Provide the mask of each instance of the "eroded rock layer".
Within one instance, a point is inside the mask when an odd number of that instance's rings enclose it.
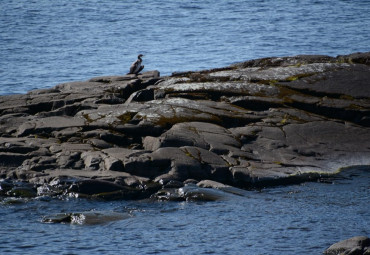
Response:
[[[370,53],[358,53],[335,57],[323,56],[303,56],[257,59],[223,68],[196,72],[175,73],[171,76],[161,78],[157,70],[136,75],[96,77],[86,81],[60,84],[50,89],[31,91],[24,95],[0,96],[0,174],[3,179],[1,193],[6,194],[17,187],[16,180],[28,181],[39,192],[58,194],[68,192],[112,198],[139,198],[148,197],[167,184],[195,183],[206,180],[246,189],[271,185],[280,185],[318,179],[336,172],[340,169],[355,165],[370,165]]]

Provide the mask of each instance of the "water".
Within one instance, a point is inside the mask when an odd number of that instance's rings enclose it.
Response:
[[[104,1],[92,0],[88,1],[66,0],[53,1],[43,0],[0,0],[0,94],[24,93],[32,89],[51,87],[62,82],[88,79],[94,76],[109,75],[119,75],[127,73],[130,65],[139,53],[144,53],[145,70],[158,69],[164,76],[176,71],[196,70],[220,67],[254,58],[303,54],[322,54],[334,56],[360,51],[370,51],[370,0],[339,0],[319,1],[303,0],[271,1],[266,0],[252,1],[208,1],[118,1],[110,0]]]
[[[95,76],[125,74],[138,53],[144,54],[145,70],[159,70],[163,76],[176,71],[198,70],[220,67],[254,58],[303,54],[322,54],[334,56],[360,51],[370,51],[370,1],[356,0],[315,1],[303,0],[273,1],[179,1],[88,1],[66,0],[53,1],[43,0],[0,0],[0,95],[26,92],[32,89],[51,87],[62,82],[88,79]],[[314,183],[252,191],[245,197],[238,197],[225,201],[205,203],[186,202],[182,203],[117,201],[113,202],[101,202],[77,199],[44,201],[35,200],[13,205],[0,203],[0,254],[210,254],[319,254],[332,243],[357,235],[369,235],[370,230],[369,199],[369,169],[349,179],[339,180],[332,184]],[[101,225],[91,225],[45,224],[40,221],[46,215],[62,212],[104,210],[130,213],[134,217]]]
[[[43,201],[34,200],[14,205],[0,204],[0,254],[184,254],[321,254],[324,249],[336,242],[353,236],[370,234],[370,167],[366,168],[354,168],[343,174],[344,178],[335,180],[331,183],[312,183],[264,189],[260,191],[248,191],[245,197],[237,196],[225,201],[209,202],[171,202],[121,201],[107,202],[78,199]],[[132,217],[118,221],[114,221],[103,225],[51,224],[41,223],[42,218],[46,215],[64,212],[89,211],[91,210],[129,213]]]

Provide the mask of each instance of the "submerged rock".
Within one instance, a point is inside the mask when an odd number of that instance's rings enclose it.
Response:
[[[9,179],[2,179],[4,180],[0,180],[0,196],[6,196],[20,198],[33,198],[37,196],[37,191],[35,186],[30,184],[27,182],[21,182],[13,181]]]
[[[32,198],[37,196],[37,193],[35,189],[34,188],[26,187],[15,187],[8,191],[7,194],[9,196],[19,197],[26,198]]]
[[[0,182],[0,195],[4,196],[5,195],[11,190],[14,186],[13,182],[11,180],[1,179]]]
[[[222,188],[226,188],[225,191],[221,188],[204,188],[200,186],[193,184],[186,184],[185,186],[178,188],[164,188],[160,190],[151,197],[163,201],[215,201],[229,199],[234,195],[240,195],[241,193],[234,192],[231,188],[229,191],[226,187],[231,187],[226,185]]]
[[[78,196],[87,197],[106,200],[127,199],[142,199],[148,197],[153,193],[160,189],[160,185],[153,183],[144,183],[140,186],[134,187],[125,185],[121,185],[110,181],[98,180],[91,180],[87,179],[85,180],[77,181],[68,188],[68,193],[75,194]]]
[[[67,224],[88,225],[92,225],[105,224],[113,221],[117,221],[127,219],[133,216],[127,213],[123,213],[106,211],[89,211],[87,212],[82,212],[64,213],[60,213],[48,216],[44,216],[42,220],[43,223],[60,223]]]

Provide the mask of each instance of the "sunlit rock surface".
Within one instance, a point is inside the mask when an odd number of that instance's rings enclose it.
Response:
[[[355,165],[370,165],[370,53],[358,53],[335,57],[323,56],[303,56],[257,59],[223,68],[193,72],[176,73],[168,77],[160,77],[158,70],[136,75],[95,77],[89,80],[60,84],[50,89],[31,91],[24,95],[0,96],[0,171],[3,190],[0,195],[20,194],[34,196],[37,189],[50,195],[67,194],[77,194],[106,199],[139,199],[158,194],[165,184],[172,182],[185,184],[189,182],[214,181],[228,187],[247,189],[317,180],[324,176],[334,174],[340,169]],[[33,186],[34,192],[9,184],[22,180]]]
[[[370,254],[370,238],[369,238],[365,236],[357,236],[339,242],[332,245],[327,249],[324,252],[325,255],[366,255]]]

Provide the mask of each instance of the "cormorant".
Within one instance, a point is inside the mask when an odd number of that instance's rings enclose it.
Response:
[[[133,74],[137,75],[142,69],[143,71],[144,65],[142,65],[142,61],[141,57],[144,57],[142,56],[144,55],[140,54],[139,53],[138,58],[135,62],[133,62],[130,68],[129,74]]]

